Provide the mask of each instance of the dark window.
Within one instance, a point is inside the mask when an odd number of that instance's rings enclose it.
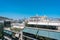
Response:
[[[41,28],[48,29],[57,30],[58,29],[57,26],[45,25],[36,25],[29,24],[25,25],[28,27],[32,27]]]
[[[32,38],[35,38],[36,40],[36,35],[24,32],[23,31],[23,35],[28,36]]]
[[[0,39],[3,39],[3,24],[0,23]]]
[[[9,21],[4,21],[4,27],[11,27],[11,22]]]
[[[51,38],[40,36],[36,35],[24,32],[23,31],[23,35],[26,36],[37,39],[38,40],[58,40],[56,39]],[[24,40],[29,40],[27,39],[31,40],[33,40],[26,37],[23,37]]]

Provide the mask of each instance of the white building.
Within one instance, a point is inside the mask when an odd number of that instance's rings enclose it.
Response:
[[[32,16],[34,17],[30,17],[27,21],[27,22],[26,26],[23,31],[23,39],[26,40],[60,40],[60,19],[53,18],[49,18],[45,16]]]

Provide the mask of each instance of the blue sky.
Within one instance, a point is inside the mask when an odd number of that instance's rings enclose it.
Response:
[[[53,17],[60,18],[60,0],[0,0],[0,16],[2,16],[10,18],[17,19],[26,17],[35,16],[37,13],[40,17],[41,16],[45,15],[49,17]]]

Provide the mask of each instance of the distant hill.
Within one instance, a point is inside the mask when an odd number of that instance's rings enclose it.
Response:
[[[6,17],[4,17],[0,16],[0,20],[14,20]]]

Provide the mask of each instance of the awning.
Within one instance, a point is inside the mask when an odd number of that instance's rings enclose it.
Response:
[[[38,30],[31,27],[32,28],[26,27],[23,29],[23,33],[24,32],[30,33],[36,35]]]
[[[37,35],[50,38],[56,39],[60,39],[60,32],[51,31],[45,30],[39,30],[38,34]]]
[[[12,35],[12,32],[7,30],[4,30],[4,32],[10,35]]]
[[[25,27],[23,30],[23,32],[31,33],[32,34],[45,37],[50,38],[56,39],[60,40],[60,32],[52,31],[40,29],[38,29],[31,27]]]

